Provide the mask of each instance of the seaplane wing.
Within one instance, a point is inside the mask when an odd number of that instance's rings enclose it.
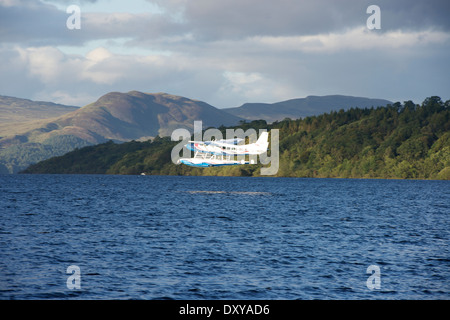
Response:
[[[245,140],[240,138],[239,138],[236,138],[232,139],[221,139],[216,141],[212,141],[212,143],[225,144],[229,144],[236,145]]]
[[[204,144],[211,145],[224,145],[222,144],[236,145],[243,141],[245,139],[238,138],[234,138],[236,139],[224,139],[208,141],[187,141],[190,143]]]
[[[178,162],[186,165],[198,167],[208,167],[232,165],[253,164],[253,159],[251,162],[243,160],[235,160],[234,156],[259,155],[267,151],[268,147],[268,132],[263,132],[260,136],[256,143],[245,145],[237,145],[244,139],[233,139],[213,141],[190,141],[186,146],[188,149],[195,152],[194,158],[182,158],[178,160]]]

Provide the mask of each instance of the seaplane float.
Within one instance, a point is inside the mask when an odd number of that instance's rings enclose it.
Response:
[[[267,152],[269,143],[268,140],[269,132],[262,132],[255,143],[240,145],[240,144],[244,139],[239,138],[231,139],[226,139],[207,141],[189,141],[185,146],[187,149],[194,152],[194,158],[180,158],[178,161],[179,164],[183,164],[195,167],[211,167],[233,165],[255,164],[255,160],[246,161],[245,156],[251,156],[260,155]]]

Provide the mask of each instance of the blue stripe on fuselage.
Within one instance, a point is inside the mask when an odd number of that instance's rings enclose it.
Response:
[[[192,161],[182,159],[182,160],[179,161],[183,164],[194,167],[212,167],[221,166],[236,165],[240,165],[240,163],[219,164],[214,164],[206,162],[196,163],[190,162]]]

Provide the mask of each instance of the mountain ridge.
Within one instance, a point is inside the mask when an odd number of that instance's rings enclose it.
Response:
[[[40,119],[45,119],[62,115],[75,110],[79,109],[79,107],[75,106],[66,105],[43,101],[33,101],[33,100],[1,95],[0,96],[0,123],[22,122]]]
[[[310,95],[304,98],[299,98],[291,99],[274,103],[245,103],[239,107],[222,109],[229,113],[243,118],[247,120],[254,120],[263,119],[270,123],[276,121],[280,121],[286,118],[296,119],[340,110],[340,109],[347,110],[353,107],[362,108],[384,106],[394,103],[388,100],[335,94],[322,96]]]

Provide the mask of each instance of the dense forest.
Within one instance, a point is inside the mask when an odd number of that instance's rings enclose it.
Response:
[[[6,148],[0,148],[0,174],[6,174],[20,171],[27,167],[31,163],[40,161],[43,159],[49,158],[56,155],[62,155],[70,151],[75,147],[83,147],[89,145],[88,142],[77,137],[68,135],[61,135],[48,138],[41,143],[26,142],[19,144],[14,144]],[[22,139],[26,140],[28,138],[24,137],[16,136],[15,139]]]
[[[277,176],[290,177],[378,178],[419,179],[450,179],[450,100],[443,102],[440,97],[434,96],[425,99],[421,105],[415,104],[411,101],[399,102],[384,107],[360,109],[356,108],[328,113],[296,120],[287,119],[269,124],[262,120],[246,123],[242,122],[239,127],[245,130],[249,128],[260,129],[279,129],[280,143],[279,148],[280,158]],[[259,176],[261,164],[208,168],[194,168],[183,165],[176,165],[171,162],[171,149],[180,142],[173,142],[167,137],[157,137],[153,141],[141,142],[134,141],[120,144],[110,142],[78,149],[62,156],[49,159],[30,166],[22,173],[75,173],[130,174],[193,175],[242,176]],[[221,126],[220,130],[224,132],[226,128]]]

